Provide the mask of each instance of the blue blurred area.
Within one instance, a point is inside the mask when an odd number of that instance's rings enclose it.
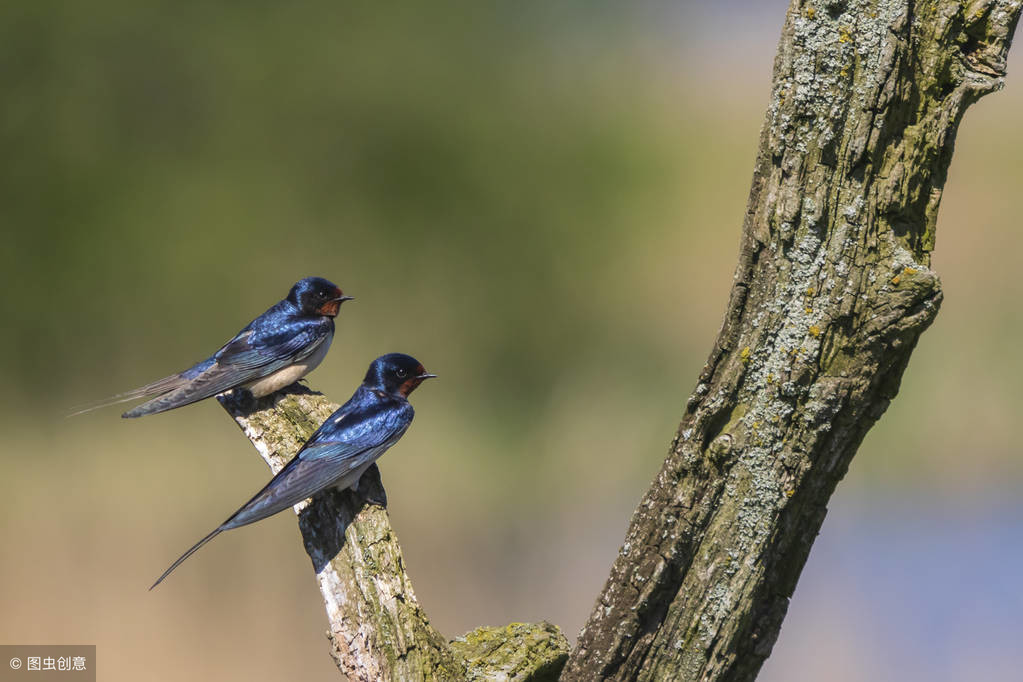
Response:
[[[1003,490],[979,505],[915,495],[902,499],[839,493],[800,581],[779,642],[760,680],[931,680],[952,682],[967,679],[1018,679],[1023,659],[1020,642],[1023,593],[1019,586],[1019,567],[1023,561],[1023,507],[1016,490]]]

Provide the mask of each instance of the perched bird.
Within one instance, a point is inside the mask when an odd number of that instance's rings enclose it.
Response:
[[[291,289],[287,297],[256,318],[210,357],[185,370],[74,413],[78,414],[121,402],[152,396],[156,397],[124,413],[121,417],[132,418],[167,411],[240,387],[248,389],[255,398],[265,396],[298,380],[318,366],[325,356],[333,338],[335,318],[343,301],[354,299],[330,281],[317,277],[308,277],[297,282]]]
[[[408,400],[409,394],[426,379],[433,378],[415,358],[399,353],[392,353],[377,358],[370,366],[362,383],[350,399],[327,419],[289,462],[264,488],[220,525],[188,550],[169,567],[149,589],[154,588],[185,560],[221,532],[261,520],[290,507],[329,487],[341,489],[356,487],[363,472],[388,449],[398,441],[412,422],[414,411]]]

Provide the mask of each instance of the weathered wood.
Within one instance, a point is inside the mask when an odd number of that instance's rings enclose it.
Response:
[[[735,279],[722,330],[688,405],[663,467],[639,506],[604,589],[563,672],[561,680],[753,680],[772,648],[797,580],[824,517],[828,500],[865,434],[893,399],[917,338],[935,317],[942,297],[938,277],[930,268],[937,212],[958,126],[967,105],[1002,86],[1008,48],[1021,8],[1021,1],[794,0],[789,9],[775,63],[774,84],[753,179]]]
[[[433,628],[418,603],[404,565],[401,549],[389,522],[379,471],[374,464],[361,479],[358,491],[327,491],[296,507],[305,548],[312,561],[327,613],[331,653],[340,671],[353,680],[368,682],[391,680],[398,682],[499,679],[490,673],[501,672],[508,681],[539,682],[555,679],[568,654],[568,643],[561,631],[548,624],[515,624],[502,629],[480,629],[451,644]],[[276,474],[327,417],[339,407],[320,394],[295,383],[282,391],[257,400],[228,394],[217,397]]]

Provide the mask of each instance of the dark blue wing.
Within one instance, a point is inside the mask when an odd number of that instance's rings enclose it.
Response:
[[[130,418],[161,412],[190,404],[262,378],[308,357],[332,337],[333,325],[331,320],[309,319],[291,321],[265,331],[251,325],[222,347],[208,360],[175,376],[183,380],[160,396],[134,408],[123,415]]]
[[[259,318],[215,353],[213,358],[219,366],[234,368],[239,371],[264,367],[279,362],[293,362],[309,355],[321,341],[333,333],[333,323],[331,319],[289,317],[284,319],[278,318],[268,321]]]
[[[222,529],[233,528],[260,520],[286,509],[331,486],[343,488],[356,484],[363,471],[401,438],[410,424],[414,415],[412,408],[407,402],[395,403],[389,401],[388,405],[354,408],[346,405],[331,415],[298,454],[255,496],[222,525]]]
[[[161,575],[150,589],[159,584],[186,559],[221,532],[257,521],[284,510],[330,486],[348,487],[356,482],[363,471],[404,435],[414,416],[414,410],[408,402],[381,397],[361,386],[349,401],[326,420],[294,458],[258,493],[226,521],[190,548]]]

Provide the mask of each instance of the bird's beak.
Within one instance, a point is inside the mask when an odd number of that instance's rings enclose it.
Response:
[[[354,300],[354,296],[342,295],[332,300],[340,303],[345,301]]]
[[[429,373],[424,373],[419,375],[415,378],[422,380],[428,379],[431,378],[435,378],[438,376],[437,375]]]

